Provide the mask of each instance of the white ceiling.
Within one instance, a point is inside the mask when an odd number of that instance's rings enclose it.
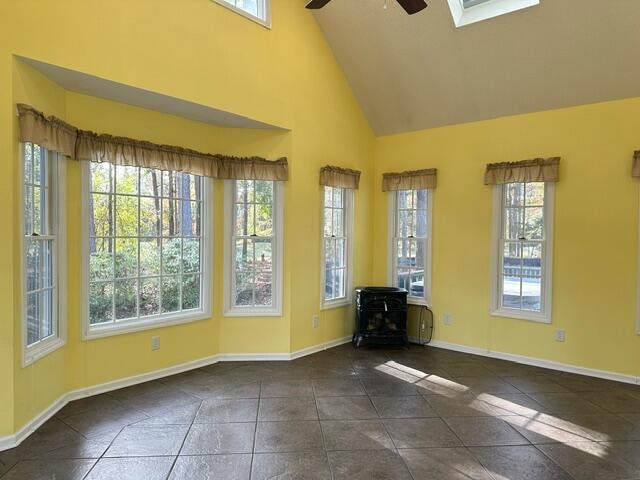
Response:
[[[640,0],[541,0],[541,5],[456,29],[446,0],[430,0],[428,9],[409,17],[393,0],[389,0],[388,10],[383,9],[384,0],[333,0],[315,15],[376,133],[383,135],[511,115],[636,96],[640,96]]]
[[[236,128],[277,129],[281,127],[271,125],[243,116],[210,107],[174,97],[169,96],[131,86],[31,59],[22,57],[18,57],[22,61],[30,65],[47,77],[67,90],[123,103],[206,123],[221,127]]]

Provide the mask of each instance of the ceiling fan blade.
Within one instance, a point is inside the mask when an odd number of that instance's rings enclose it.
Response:
[[[397,0],[398,3],[403,7],[406,12],[410,15],[417,13],[427,7],[427,3],[423,0]]]
[[[306,8],[309,9],[319,9],[325,6],[330,0],[312,0],[307,3]]]

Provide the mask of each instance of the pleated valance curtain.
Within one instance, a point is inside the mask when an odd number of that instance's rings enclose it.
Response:
[[[353,189],[358,189],[361,172],[357,170],[350,169],[327,165],[327,166],[321,168],[320,173],[320,185],[325,186]]]
[[[48,117],[27,105],[19,104],[18,109],[21,142],[33,142],[76,160],[98,162],[109,162],[114,164],[186,172],[218,179],[248,179],[284,181],[288,179],[288,163],[286,158],[271,161],[258,157],[237,157],[204,153],[180,147],[160,144],[80,130],[54,117]]]
[[[548,159],[539,158],[515,162],[508,162],[488,164],[485,175],[485,185],[494,185],[517,182],[557,182],[559,179],[559,165],[560,157],[546,158]]]
[[[640,178],[640,149],[639,151],[635,151],[634,156],[632,168],[632,176],[638,178]]]
[[[437,181],[437,169],[427,169],[399,172],[391,172],[383,174],[382,191],[410,190],[411,189],[435,189]]]

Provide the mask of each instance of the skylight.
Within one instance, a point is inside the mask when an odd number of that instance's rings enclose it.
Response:
[[[238,13],[267,27],[271,27],[269,6],[270,0],[213,0],[216,2]]]
[[[449,5],[456,27],[460,27],[506,14],[540,4],[540,0],[448,0]]]

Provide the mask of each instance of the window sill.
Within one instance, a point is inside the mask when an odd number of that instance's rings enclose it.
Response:
[[[491,316],[495,316],[520,320],[530,321],[547,324],[551,324],[551,317],[548,315],[540,313],[522,311],[518,310],[508,309],[493,309],[489,312]]]
[[[353,303],[351,299],[337,299],[339,300],[334,300],[322,302],[320,309],[321,311],[339,308],[348,307],[352,305]]]
[[[190,312],[186,314],[180,314],[167,317],[138,321],[134,321],[124,322],[120,324],[108,324],[104,326],[96,325],[88,327],[87,331],[83,335],[83,340],[90,340],[136,332],[201,321],[212,318],[211,312],[201,310],[194,312]]]
[[[239,307],[233,307],[224,311],[223,316],[226,317],[282,317],[282,309],[266,308],[261,308],[249,307],[245,308]]]
[[[49,339],[40,344],[35,345],[31,347],[25,347],[23,355],[22,368],[25,368],[35,363],[39,360],[52,353],[65,345],[66,341],[60,338],[56,338],[54,339]]]

